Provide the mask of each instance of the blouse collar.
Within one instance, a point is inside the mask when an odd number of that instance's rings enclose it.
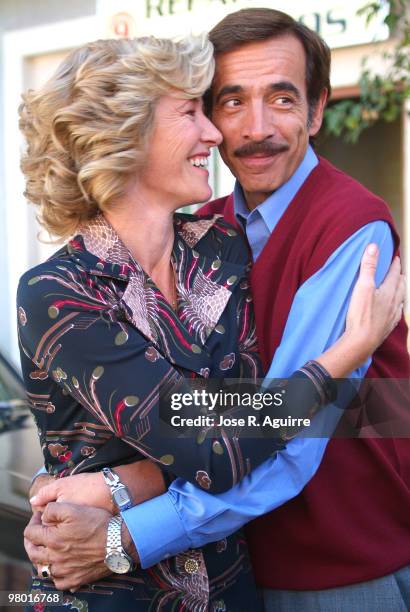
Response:
[[[221,215],[198,219],[191,215],[175,214],[175,237],[172,256],[176,276],[178,307],[175,312],[152,280],[133,257],[116,232],[103,215],[99,215],[80,228],[78,234],[67,244],[67,249],[78,265],[97,276],[116,279],[125,283],[120,297],[121,305],[127,319],[171,362],[203,375],[211,366],[205,343],[212,332],[225,333],[223,326],[218,324],[235,287],[245,275],[247,266],[226,261],[201,253],[201,242],[211,231],[222,232],[226,238],[237,233],[218,223]]]

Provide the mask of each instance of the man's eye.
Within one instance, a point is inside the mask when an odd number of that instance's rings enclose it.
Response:
[[[234,108],[240,105],[241,103],[239,99],[231,99],[223,102],[223,106],[226,108]]]
[[[188,109],[185,114],[189,115],[190,116],[195,116],[196,112],[196,110],[194,109]]]
[[[275,102],[276,102],[280,105],[287,105],[292,103],[293,101],[290,97],[286,96],[281,96],[277,98],[276,98]]]

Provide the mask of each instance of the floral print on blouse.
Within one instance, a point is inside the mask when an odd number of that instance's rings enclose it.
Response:
[[[158,463],[162,468],[212,493],[229,489],[284,444],[277,440],[230,439],[221,432],[215,438],[166,438],[158,434],[159,390],[165,388],[183,392],[186,378],[256,378],[261,376],[252,305],[247,276],[249,265],[248,250],[241,236],[217,215],[199,219],[191,215],[176,214],[172,260],[177,282],[177,312],[173,310],[153,281],[133,258],[110,224],[100,215],[81,227],[77,235],[46,262],[27,272],[21,279],[18,291],[18,324],[23,374],[48,472],[59,477],[148,458]],[[240,532],[202,549],[180,554],[147,570],[138,569],[125,576],[113,575],[74,594],[67,593],[65,607],[86,610],[115,610],[125,606],[137,610],[247,611],[259,609],[244,538]],[[52,583],[34,578],[33,588],[52,588]]]

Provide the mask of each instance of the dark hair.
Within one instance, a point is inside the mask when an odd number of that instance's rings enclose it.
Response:
[[[306,82],[310,120],[323,89],[328,90],[328,99],[331,93],[330,78],[330,65],[331,59],[329,47],[319,35],[300,22],[295,21],[292,17],[280,11],[266,8],[248,8],[229,14],[210,31],[209,38],[214,46],[216,58],[219,54],[225,53],[252,42],[262,41],[286,35],[292,35],[298,39],[304,47],[306,58]]]

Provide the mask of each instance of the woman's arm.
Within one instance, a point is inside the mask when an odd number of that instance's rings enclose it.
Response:
[[[33,509],[43,511],[48,502],[54,501],[61,502],[66,502],[105,509],[112,514],[117,514],[118,510],[111,498],[110,490],[104,479],[101,472],[77,474],[58,479],[53,478],[47,474],[43,474],[36,477],[30,490],[30,502]],[[133,506],[153,498],[165,492],[167,488],[165,484],[162,470],[157,464],[149,460],[141,460],[133,463],[115,467],[114,471],[119,477],[122,483],[128,488]]]
[[[46,481],[39,477],[34,481],[31,496],[38,494],[35,504],[41,507],[54,500],[65,501],[104,508],[111,510],[112,504],[108,489],[100,473],[77,475],[51,482],[48,476]],[[397,288],[391,307],[400,314],[400,298],[403,285],[403,277],[397,276],[395,269],[400,267],[396,260],[384,282],[371,298],[366,287],[372,288],[373,270],[373,260],[365,256],[362,261],[363,272],[361,282],[356,285],[351,301],[346,326],[347,335],[357,340],[361,335],[374,334],[375,326],[367,328],[369,317],[361,318],[357,316],[362,310],[361,302],[366,301],[368,309],[373,307],[367,300],[381,301],[387,306],[390,299],[389,291],[398,281]],[[161,469],[151,461],[146,460],[122,466],[117,466],[116,470],[122,481],[129,489],[134,505],[160,495],[165,489]],[[323,353],[317,360],[327,369],[333,372],[334,377],[340,377],[340,372],[352,366],[352,359],[356,359],[356,354],[344,354],[342,341],[337,341],[331,348]],[[245,375],[252,376],[255,362],[254,358],[256,339],[250,328],[242,337],[240,348],[244,365]],[[347,365],[343,362],[344,356],[347,360]],[[378,342],[377,337],[372,342]],[[358,350],[361,344],[359,340]]]
[[[18,302],[27,314],[27,323],[20,328],[22,345],[39,367],[47,363],[49,371],[58,383],[115,434],[149,458],[168,468],[171,472],[212,492],[218,492],[229,489],[244,475],[284,444],[274,440],[235,440],[236,449],[240,451],[239,458],[232,457],[232,443],[218,431],[218,437],[208,438],[201,442],[192,437],[176,438],[163,438],[158,431],[159,410],[158,391],[162,383],[179,392],[189,391],[184,380],[172,366],[160,356],[152,362],[151,345],[130,325],[117,322],[111,312],[112,320],[101,316],[101,311],[85,313],[74,305],[65,306],[50,320],[48,316],[57,292],[61,290],[56,280],[50,274],[45,279],[29,285],[27,275],[19,287]],[[369,279],[378,257],[369,254],[372,265],[363,265],[359,282],[359,294],[354,307],[360,311],[353,318],[361,320],[361,329],[376,331],[355,336],[348,332],[341,348],[336,348],[331,357],[337,363],[336,355],[341,354],[344,370],[336,372],[337,376],[346,375],[354,368],[357,358],[350,353],[358,350],[361,359],[374,351],[397,319],[397,300],[401,301],[402,297],[391,298],[401,281],[397,263],[386,281],[385,292],[377,295]],[[124,329],[125,324],[129,341],[119,348],[116,342],[117,334]],[[241,473],[237,470],[239,461],[247,464],[246,472]],[[195,416],[196,412],[192,410],[184,416]],[[220,443],[215,453],[215,442]],[[71,302],[77,303],[73,294]],[[65,287],[66,297],[70,291]]]
[[[354,288],[346,320],[346,330],[339,340],[320,356],[316,360],[323,365],[333,378],[343,378],[362,364],[376,349],[399,323],[402,315],[405,296],[405,278],[401,273],[401,265],[399,257],[395,257],[383,283],[377,289],[375,283],[375,276],[378,258],[378,252],[377,245],[373,244],[368,246],[362,258],[359,278]]]

